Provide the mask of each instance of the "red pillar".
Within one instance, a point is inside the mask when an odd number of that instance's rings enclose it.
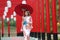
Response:
[[[45,40],[45,34],[44,27],[45,29],[44,24],[44,0],[41,0],[41,26],[42,36],[42,40]]]
[[[10,21],[8,21],[8,35],[10,38]]]
[[[4,35],[4,20],[2,16],[2,38]]]
[[[46,29],[47,33],[50,33],[50,13],[49,4],[49,0],[46,0]]]
[[[41,15],[40,11],[41,11],[40,7],[41,9],[40,4],[41,6],[40,0],[38,0],[37,3],[37,21],[38,25],[37,23],[38,28],[37,28],[39,33],[40,32],[41,32],[40,28],[41,29],[40,25],[41,27],[40,20],[41,22],[40,16],[41,18],[40,13]]]
[[[42,28],[42,33],[44,33],[44,0],[41,0],[42,4],[41,2],[42,5],[41,6],[42,10],[41,8],[42,11],[41,12],[41,19],[42,23],[41,30]]]
[[[21,32],[22,22],[22,17],[18,15],[16,15],[16,28],[17,36],[19,36]]]
[[[52,21],[53,33],[57,33],[57,25],[56,14],[56,0],[52,0]]]
[[[56,14],[56,0],[52,0],[52,23],[53,35],[53,40],[58,40],[57,29],[57,25]]]
[[[49,4],[49,0],[46,0],[46,28],[47,36],[47,40],[51,40],[51,36],[50,29],[50,11]]]
[[[35,9],[36,13],[35,12],[36,17],[35,19],[36,21],[35,20],[36,24],[36,32],[39,33],[40,31],[40,1],[38,0],[36,0],[36,6],[35,4],[36,8],[36,11]],[[34,15],[33,14],[33,16],[34,16]]]

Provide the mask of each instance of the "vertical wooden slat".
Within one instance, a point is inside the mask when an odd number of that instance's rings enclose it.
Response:
[[[4,35],[4,20],[2,16],[2,38]]]
[[[46,28],[47,36],[47,40],[51,40],[51,36],[50,29],[50,11],[49,4],[49,0],[46,0]]]
[[[41,27],[40,23],[41,19],[40,21],[41,15],[40,17],[41,13],[40,14],[41,9],[40,4],[41,6],[40,0],[37,1],[38,3],[37,2],[38,6],[37,4],[38,10],[37,9],[38,12],[38,20],[37,18],[38,26],[38,32],[42,32],[41,31],[40,25]]]
[[[36,6],[36,10],[35,11],[36,11],[36,14],[35,15],[36,17],[35,20],[36,20],[36,29],[35,30],[37,31],[35,32],[35,37],[37,37],[38,38],[38,22],[37,21],[38,21],[38,1],[37,0],[35,0],[36,4],[35,6]],[[34,4],[33,4],[34,5]],[[35,8],[34,9],[35,9]]]
[[[57,35],[57,25],[56,14],[56,0],[52,0],[52,23],[53,35],[53,40],[58,40]]]
[[[42,4],[41,6],[42,10],[41,8],[42,12],[41,13],[42,20],[41,18],[42,24],[42,28],[41,26],[42,32],[43,34],[44,32],[44,0],[41,0]]]
[[[52,24],[53,28],[53,33],[57,33],[57,25],[56,14],[56,0],[52,0],[52,22],[53,26]]]
[[[45,36],[44,25],[44,0],[41,0],[42,4],[41,2],[42,5],[41,6],[42,10],[41,8],[41,24],[42,22],[41,26],[42,36],[42,40],[45,40]]]
[[[8,21],[8,37],[10,37],[10,21]]]
[[[37,36],[38,40],[40,40],[40,1],[38,0],[36,0],[36,26],[37,24],[36,28],[37,32]]]
[[[46,0],[46,29],[47,33],[50,33],[50,13],[49,4],[49,0]]]
[[[41,40],[41,23],[40,25],[41,19],[41,11],[40,13],[41,9],[41,5],[40,7],[41,3],[40,4],[41,0],[38,0],[38,6],[37,4],[38,10],[38,20],[37,18],[38,26],[37,24],[38,28],[38,40]]]

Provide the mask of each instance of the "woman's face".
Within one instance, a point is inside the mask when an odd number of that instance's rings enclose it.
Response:
[[[27,10],[25,13],[26,16],[28,16]]]

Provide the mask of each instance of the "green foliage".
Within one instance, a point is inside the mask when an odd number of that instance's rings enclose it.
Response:
[[[5,18],[4,22],[4,26],[7,27],[8,25],[7,24],[7,20]]]
[[[16,22],[12,19],[11,21],[10,19],[10,26],[16,26]]]
[[[10,21],[10,26],[16,26],[16,24],[14,20],[12,18]],[[7,20],[4,20],[4,26],[7,27],[8,25]]]

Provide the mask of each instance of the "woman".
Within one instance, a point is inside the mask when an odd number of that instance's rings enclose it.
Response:
[[[24,17],[23,15],[22,18],[22,28],[24,36],[24,40],[30,40],[30,31],[31,31],[33,27],[32,26],[32,17],[30,16],[30,12],[29,11],[25,11]]]

